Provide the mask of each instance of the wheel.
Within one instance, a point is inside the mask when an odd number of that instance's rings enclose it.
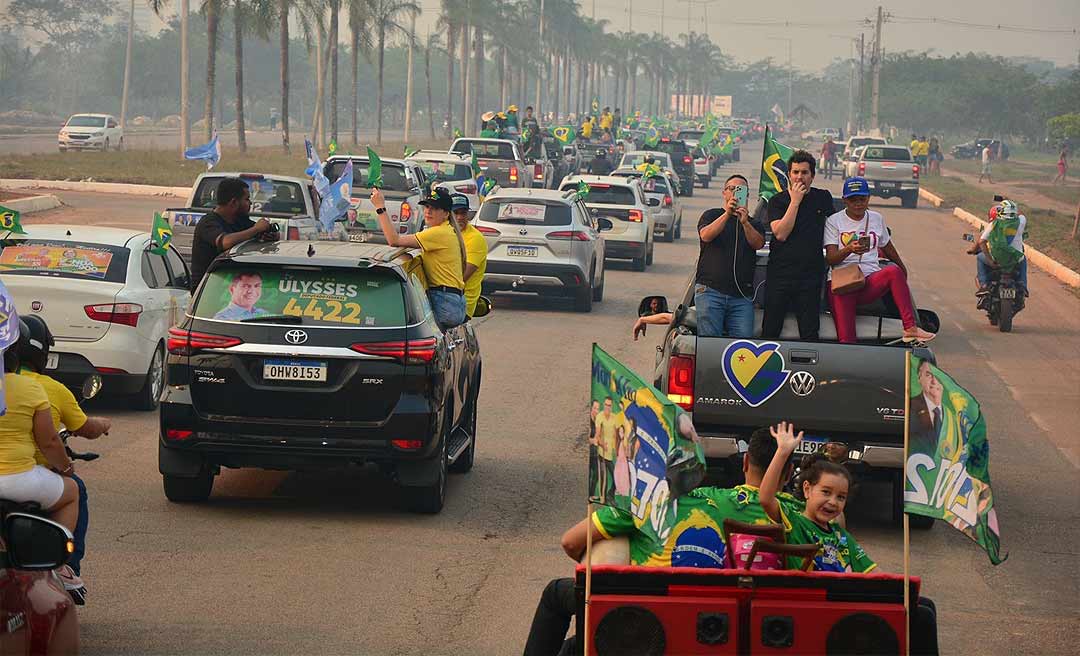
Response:
[[[446,449],[449,430],[447,430],[443,436],[441,451],[438,457],[440,461],[437,481],[431,485],[423,486],[411,486],[405,488],[405,498],[407,507],[413,512],[427,514],[438,514],[444,506],[445,502],[448,466]]]
[[[134,403],[137,409],[148,411],[157,410],[165,382],[164,353],[159,343],[152,358],[142,389],[134,395]]]
[[[647,263],[646,262],[646,256],[641,256],[643,257],[633,258],[632,263],[632,267],[634,271],[642,272],[646,270]]]
[[[587,313],[591,312],[593,299],[592,282],[592,277],[591,275],[589,284],[583,286],[574,291],[574,309],[576,312]]]
[[[934,518],[915,514],[908,514],[910,527],[917,530],[929,530],[933,527],[935,522]]]
[[[108,152],[110,148],[110,141],[108,136],[104,142],[102,149],[103,152]]]
[[[991,326],[998,326],[999,322],[999,317],[997,313],[992,310],[988,313],[989,321]]]
[[[661,237],[662,241],[670,243],[674,241],[675,237],[675,225],[673,225],[662,233]]]
[[[646,264],[648,266],[652,266],[654,259],[654,245],[653,247],[654,242],[650,242],[649,246],[647,247]]]
[[[706,178],[702,184],[703,189],[709,189],[710,185],[710,179]]]
[[[592,291],[592,298],[593,302],[600,302],[603,300],[605,283],[605,271],[601,270],[601,276],[599,285]]]
[[[1014,299],[1002,299],[1000,305],[1000,312],[998,326],[1000,332],[1011,332],[1012,324],[1012,320],[1014,313]]]
[[[678,240],[681,239],[681,219],[676,221],[674,235],[674,240]]]
[[[119,141],[118,141],[116,150],[119,151],[123,151],[124,149],[124,138],[120,137]]]
[[[178,503],[193,502],[201,502],[208,499],[212,490],[214,475],[207,471],[195,477],[183,477],[166,474],[162,476],[165,495],[169,501]]]
[[[476,382],[476,391],[470,396],[472,397],[468,404],[468,415],[464,427],[469,433],[471,437],[470,443],[466,450],[460,454],[457,460],[452,464],[448,468],[451,473],[461,474],[469,472],[472,468],[474,463],[476,449],[477,427],[477,400],[480,381],[480,375],[478,374]]]
[[[685,195],[691,198],[694,194],[694,185],[691,179],[687,185],[685,185],[686,191]]]
[[[919,196],[917,191],[912,193],[908,193],[902,196],[901,199],[902,207],[912,209],[917,208]]]

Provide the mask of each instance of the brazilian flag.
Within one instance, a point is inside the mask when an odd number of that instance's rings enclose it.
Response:
[[[155,212],[151,233],[151,245],[150,252],[157,255],[165,255],[168,247],[173,238],[173,233],[168,222],[161,213]]]
[[[650,148],[655,148],[659,141],[661,136],[660,131],[656,126],[651,126],[647,129],[644,144]]]
[[[1024,253],[1011,247],[1011,242],[1018,232],[1020,223],[1019,218],[999,218],[994,220],[990,233],[987,240],[991,257],[1003,269],[1010,270],[1014,269],[1024,257]]]
[[[8,231],[10,235],[11,233],[20,234],[27,234],[21,225],[20,217],[22,213],[2,206],[0,206],[0,229]]]
[[[551,127],[551,135],[561,144],[565,146],[573,143],[576,139],[576,132],[572,126],[564,126]]]
[[[789,185],[787,160],[794,154],[794,149],[778,142],[771,137],[767,124],[764,141],[759,188],[759,196],[766,201],[773,196],[786,190]]]
[[[583,201],[589,196],[590,190],[589,185],[583,180],[579,181],[576,191],[578,198]]]

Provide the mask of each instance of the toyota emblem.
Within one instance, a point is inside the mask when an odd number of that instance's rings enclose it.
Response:
[[[527,235],[529,233],[528,232],[525,228],[521,228],[519,231],[519,234],[523,236]]]
[[[789,383],[792,391],[796,396],[804,397],[810,395],[814,390],[816,385],[816,381],[814,377],[810,372],[804,371],[797,371],[791,375]]]
[[[44,305],[42,301],[38,300],[33,300],[30,307],[33,312],[39,312],[44,309]]]
[[[297,329],[293,329],[285,332],[285,341],[291,344],[298,345],[305,343],[308,339],[308,335],[305,331]]]

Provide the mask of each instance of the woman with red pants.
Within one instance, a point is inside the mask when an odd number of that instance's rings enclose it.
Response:
[[[928,342],[936,335],[923,330],[917,325],[907,281],[907,271],[890,237],[882,215],[869,209],[869,184],[865,178],[855,176],[845,181],[843,193],[846,210],[831,215],[827,220],[824,231],[824,243],[827,261],[831,268],[853,264],[859,266],[866,282],[861,289],[844,294],[834,294],[831,284],[832,268],[829,273],[830,281],[828,296],[839,343],[853,343],[857,341],[855,327],[857,306],[871,303],[890,292],[900,313],[904,328],[903,342]],[[879,250],[892,264],[882,267],[879,259]]]

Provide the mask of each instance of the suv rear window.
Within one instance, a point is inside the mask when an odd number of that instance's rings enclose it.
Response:
[[[684,141],[662,141],[657,144],[657,149],[668,154],[680,154],[687,153],[688,149]]]
[[[5,240],[0,251],[0,273],[7,275],[31,275],[77,279],[90,279],[123,284],[126,280],[127,263],[130,251],[127,247],[91,243],[55,240]]]
[[[870,144],[885,144],[885,140],[880,138],[870,137],[853,137],[848,142],[847,147],[852,149]]]
[[[275,316],[301,317],[303,325],[330,327],[400,327],[406,325],[406,312],[400,280],[391,273],[372,269],[287,267],[228,263],[210,272],[195,306],[194,316],[203,319],[258,322],[261,317],[271,322]]]
[[[604,184],[589,184],[589,193],[585,201],[587,205],[636,205],[636,196],[633,189],[625,186]],[[567,185],[563,185],[562,190],[576,189],[577,183]]]
[[[868,145],[864,151],[863,159],[870,160],[903,161],[911,161],[911,156],[909,151],[903,147],[895,147]]]
[[[453,152],[468,155],[474,153],[480,158],[487,158],[508,160],[512,160],[516,159],[513,146],[507,143],[475,142],[464,141],[456,143]]]
[[[384,162],[382,166],[383,191],[404,192],[410,192],[414,184],[409,178],[403,165]],[[365,198],[370,194],[366,191],[369,169],[368,161],[353,159],[353,184],[351,197],[356,198]],[[340,177],[346,166],[348,160],[335,160],[326,164],[324,168],[324,174],[332,184]]]
[[[677,139],[681,140],[690,139],[692,140],[697,139],[699,140],[703,135],[705,131],[699,130],[682,130],[677,133]]]
[[[526,225],[560,226],[571,224],[571,210],[569,206],[561,203],[544,203],[534,200],[517,201],[508,199],[486,200],[481,206],[477,218],[481,221]]]
[[[641,183],[644,191],[651,193],[657,193],[668,194],[669,190],[666,183],[663,179],[652,177],[646,179]]]
[[[473,178],[470,164],[459,164],[451,163],[435,160],[416,160],[416,164],[422,169],[424,173],[429,179],[433,179],[437,182],[467,180]]]
[[[293,215],[306,213],[306,208],[303,185],[293,181],[285,181],[266,176],[240,178],[248,185],[251,202],[251,211],[288,214]],[[218,185],[226,176],[203,177],[196,191],[193,206],[197,208],[212,208],[217,205],[216,196]]]
[[[619,167],[635,167],[643,163],[646,156],[643,154],[624,154],[619,163]],[[666,153],[649,155],[663,168],[670,168],[670,158]]]

